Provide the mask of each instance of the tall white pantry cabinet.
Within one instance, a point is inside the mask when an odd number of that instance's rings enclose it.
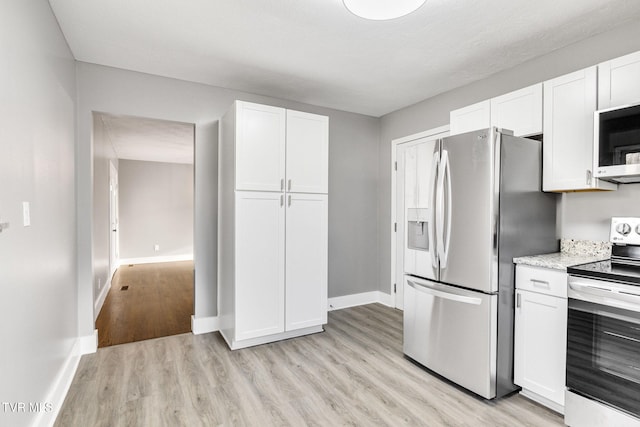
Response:
[[[322,331],[327,321],[328,237],[328,117],[236,100],[221,121],[219,146],[218,278],[220,331],[232,350]]]

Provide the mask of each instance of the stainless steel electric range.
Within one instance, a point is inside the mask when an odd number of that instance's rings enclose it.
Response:
[[[626,218],[616,217],[611,220],[610,240],[612,244],[612,258],[608,260],[568,267],[568,286],[569,308],[568,313],[565,423],[572,427],[640,426],[640,218]]]

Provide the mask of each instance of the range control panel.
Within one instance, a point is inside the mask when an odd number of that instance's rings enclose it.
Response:
[[[611,221],[610,238],[610,242],[618,244],[640,245],[640,218],[636,217],[612,217]]]

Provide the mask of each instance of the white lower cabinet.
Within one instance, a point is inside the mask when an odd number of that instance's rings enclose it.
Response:
[[[236,349],[322,331],[322,325],[327,323],[328,234],[327,230],[328,198],[327,194],[304,194],[237,191],[235,195],[235,218],[233,244],[233,263],[223,262],[222,269],[231,266],[230,273],[220,283],[220,302],[221,332],[231,349]],[[227,255],[229,247],[220,248],[221,255]]]
[[[284,332],[285,262],[285,212],[281,194],[268,192],[237,192],[236,203],[235,296],[235,333],[234,340],[243,340]]]
[[[566,367],[567,296],[566,298],[567,274],[562,271],[518,265],[516,269],[516,294],[514,360],[514,382],[522,388],[522,394],[560,413],[564,412],[565,371]]]
[[[286,288],[285,299],[285,331],[291,331],[319,325],[327,324],[328,242],[327,218],[328,214],[327,195],[317,194],[289,194],[287,198],[286,219],[286,265],[285,284]]]

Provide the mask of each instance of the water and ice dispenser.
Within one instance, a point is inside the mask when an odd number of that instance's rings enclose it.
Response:
[[[428,209],[422,209],[418,208],[414,209],[407,209],[407,247],[410,249],[428,251],[429,249],[429,226]]]

